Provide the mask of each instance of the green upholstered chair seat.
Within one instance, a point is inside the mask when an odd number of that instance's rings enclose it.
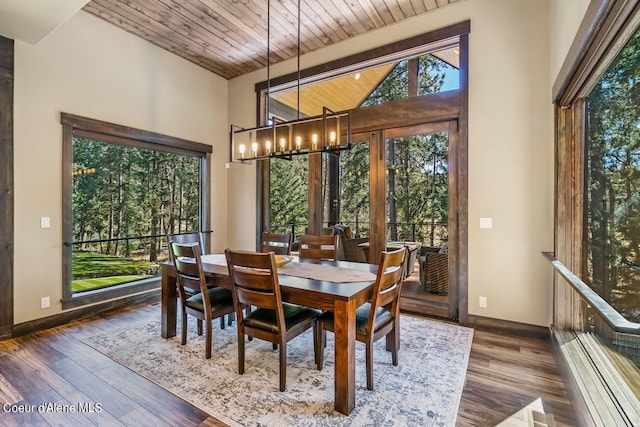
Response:
[[[316,318],[321,312],[310,308],[288,303],[283,303],[283,308],[286,327],[288,331],[295,330],[296,326],[304,323],[311,319]],[[276,315],[275,310],[259,308],[245,317],[244,322],[245,326],[263,329],[274,333],[278,333]]]
[[[228,306],[233,307],[233,299],[231,290],[218,287],[208,288],[208,294],[212,309],[213,310],[217,310]],[[204,311],[204,305],[202,297],[202,293],[199,293],[186,300],[186,305],[191,308],[201,311]]]

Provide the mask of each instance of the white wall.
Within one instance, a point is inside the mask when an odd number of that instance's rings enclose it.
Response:
[[[213,245],[215,250],[225,248],[227,238],[227,191],[225,162],[227,139],[227,81],[203,69],[95,17],[81,11],[34,46],[16,40],[15,47],[15,206],[14,324],[55,314],[61,311],[62,281],[61,150],[62,140],[60,113],[65,112],[213,145],[212,208]],[[52,308],[40,310],[40,297],[51,296]],[[51,217],[51,229],[39,229],[41,215]]]
[[[591,0],[552,0],[550,10],[550,43],[549,47],[550,57],[550,67],[551,83],[553,84],[568,52],[577,31]]]
[[[466,20],[471,19],[469,91],[469,313],[484,316],[538,325],[548,325],[550,318],[552,276],[550,268],[539,253],[553,249],[553,157],[551,88],[549,48],[550,1],[510,0],[466,0],[424,15],[363,35],[304,56],[301,63],[304,68]],[[254,176],[253,167],[233,165],[229,172],[229,227],[230,243],[240,246],[254,243],[255,219],[247,217],[240,222],[231,218],[231,212],[241,212],[254,206],[254,193],[249,189]],[[234,79],[229,82],[229,117],[231,123],[247,126],[255,125],[255,96],[252,84],[265,79],[265,70]],[[295,60],[270,68],[274,76],[295,70]],[[479,217],[493,217],[494,229],[479,230]],[[488,309],[479,309],[478,296],[488,297]]]

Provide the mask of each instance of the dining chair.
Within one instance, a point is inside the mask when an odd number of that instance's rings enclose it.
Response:
[[[218,287],[208,287],[206,282],[201,258],[200,245],[196,242],[181,244],[173,242],[171,246],[171,258],[176,270],[176,279],[180,301],[182,321],[181,328],[181,344],[186,345],[187,325],[187,315],[191,315],[206,324],[205,347],[205,358],[209,359],[211,355],[212,337],[212,321],[216,318],[221,318],[235,311],[232,293],[229,289]]]
[[[301,235],[300,237],[299,258],[318,259],[336,261],[338,253],[338,235]]]
[[[189,233],[168,234],[167,239],[168,247],[173,243],[183,244],[192,243],[198,243],[200,247],[201,255],[207,254],[206,245],[206,241],[204,233],[200,232],[195,232]],[[198,319],[197,326],[198,335],[202,335],[202,320]],[[220,323],[221,329],[225,329],[225,323],[224,316],[220,316]],[[234,318],[234,313],[232,313],[228,318],[228,325],[231,326]],[[186,293],[190,293],[191,289],[185,289]]]
[[[261,252],[265,253],[269,252],[273,252],[277,255],[290,255],[293,241],[293,237],[291,233],[278,234],[274,233],[270,233],[264,232],[261,238]]]
[[[383,337],[387,337],[387,348],[392,354],[392,362],[394,366],[398,366],[399,334],[399,298],[403,276],[403,268],[406,255],[406,247],[392,252],[382,252],[373,293],[372,299],[357,309],[355,314],[356,332],[356,340],[366,344],[366,362],[367,390],[373,390],[373,343]],[[334,312],[326,311],[317,320],[316,336],[318,354],[316,358],[318,362],[318,370],[322,369],[323,365],[326,330],[334,331]]]
[[[234,251],[227,249],[225,251],[233,293],[233,297],[236,309],[238,338],[238,373],[243,375],[245,368],[245,335],[278,344],[279,352],[280,391],[284,391],[286,387],[286,343],[310,328],[314,327],[314,356],[317,357],[317,339],[319,335],[315,329],[319,311],[299,305],[287,303],[282,301],[275,261],[275,253],[260,253],[241,251]],[[251,306],[256,309],[247,314],[243,311],[244,306]]]
[[[167,242],[169,246],[172,243],[184,244],[187,243],[192,243],[196,242],[200,245],[201,255],[204,255],[208,253],[205,247],[206,241],[203,233],[197,232],[191,233],[167,234]]]

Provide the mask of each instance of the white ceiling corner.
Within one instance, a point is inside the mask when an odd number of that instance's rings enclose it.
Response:
[[[48,34],[62,24],[84,6],[90,0],[0,0],[0,35],[9,38],[26,42],[32,44],[36,44]]]

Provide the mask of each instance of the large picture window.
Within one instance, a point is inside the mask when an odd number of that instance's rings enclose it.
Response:
[[[275,116],[283,120],[289,120],[322,114],[322,107],[328,105],[333,111],[337,111],[384,104],[395,101],[442,92],[459,90],[459,44],[453,44],[447,48],[383,64],[373,68],[355,71],[336,77],[320,80],[302,87],[298,98],[298,88],[276,89],[270,96],[268,117]],[[358,236],[367,236],[369,227],[369,141],[353,141],[353,149],[339,153],[340,197],[330,201],[328,186],[332,181],[328,169],[328,155],[323,155],[323,227],[331,226],[335,220],[356,229]],[[270,230],[276,232],[292,232],[296,238],[305,231],[308,221],[308,156],[299,156],[289,161],[278,159],[270,159],[270,197],[269,202]],[[408,215],[408,201],[405,205],[406,217],[400,227],[411,229],[434,227],[419,215]],[[396,241],[398,222],[393,207],[388,225]],[[429,156],[430,151],[420,145],[414,149],[410,156],[417,157]],[[407,146],[409,139],[405,138],[392,146],[405,147],[406,161],[410,157]],[[415,232],[406,232],[406,240],[416,240]],[[413,168],[415,174],[426,175],[418,166]],[[330,207],[341,212],[333,217],[330,212]],[[419,231],[421,235],[432,234],[428,231]],[[432,154],[427,167],[432,167]],[[391,165],[392,175],[397,165]],[[401,194],[400,198],[407,198],[409,194]],[[424,205],[424,201],[417,201],[417,205]],[[405,173],[410,166],[404,165]],[[431,134],[428,139],[437,138]]]
[[[587,202],[585,211],[587,258],[587,277],[593,289],[627,319],[633,322],[640,322],[640,83],[640,32],[637,32],[599,81],[588,97],[587,114],[586,165],[585,169],[586,187],[585,198]]]
[[[69,221],[65,231],[65,246],[64,303],[74,306],[132,292],[137,292],[158,286],[160,263],[168,259],[167,235],[203,231],[207,229],[206,196],[207,153],[212,149],[208,146],[113,125],[106,127],[100,122],[63,114],[63,125],[70,126],[65,133],[65,173],[71,177],[65,186],[65,220]]]
[[[554,285],[553,333],[572,379],[570,383],[576,396],[582,397],[573,401],[581,425],[636,425],[640,415],[640,238],[640,202],[638,198],[640,183],[640,84],[640,13],[637,2],[628,0],[594,0],[590,4],[553,87],[556,121],[556,193],[554,254],[545,253],[557,273]]]

